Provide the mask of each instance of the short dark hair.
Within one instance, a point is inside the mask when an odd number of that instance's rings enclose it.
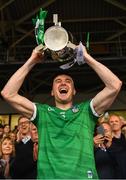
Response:
[[[60,71],[58,72],[57,72],[53,75],[51,79],[52,79],[51,82],[52,80],[51,85],[52,85],[54,80],[56,77],[62,75],[60,76],[65,75],[71,77],[71,80],[72,78],[74,85],[75,83],[75,77],[73,77],[73,75],[69,72],[64,71],[66,72],[63,71]]]
[[[20,119],[24,118],[28,119],[28,118],[22,115],[20,117],[19,115],[18,121],[18,125],[20,120]]]

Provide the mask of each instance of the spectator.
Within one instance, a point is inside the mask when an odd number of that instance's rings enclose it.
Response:
[[[125,137],[126,140],[126,124],[125,124],[121,126],[121,132]]]
[[[9,124],[5,124],[4,126],[4,130],[3,137],[9,136],[8,135],[10,131],[10,128]]]
[[[124,139],[124,137],[121,132],[122,122],[122,121],[119,116],[115,114],[111,114],[109,118],[109,123],[112,129],[112,133],[114,138],[119,139],[125,140]]]
[[[15,143],[17,139],[17,135],[15,131],[10,131],[9,136],[12,140],[14,143]]]
[[[16,144],[15,145],[15,152],[16,154],[10,170],[11,176],[14,179],[36,179],[37,167],[36,161],[34,161],[33,156],[33,146],[34,144],[32,140],[31,141],[30,128],[30,123],[28,118],[21,116],[18,121],[18,130],[19,128],[18,136],[18,140]]]
[[[1,123],[0,126],[0,141],[3,137],[4,127]]]
[[[119,116],[120,119],[122,123],[122,125],[125,125],[126,124],[126,120],[123,116]]]
[[[30,124],[31,138],[34,143],[33,151],[33,155],[34,161],[37,161],[38,153],[38,134],[37,127],[32,123]]]
[[[15,150],[13,142],[10,138],[11,137],[5,137],[1,140],[0,145],[0,158],[1,156],[0,161],[0,178],[3,179],[7,179],[11,178],[10,173],[10,167],[13,160],[15,154]]]
[[[96,136],[95,134],[94,139],[95,150],[94,152],[95,156],[96,168],[98,173],[99,179],[115,179],[116,177],[116,172],[115,170],[116,162],[112,157],[109,151],[110,146],[111,148],[112,142],[112,131],[110,125],[106,122],[102,122],[100,126],[98,127],[103,128],[103,132],[99,133],[101,132],[96,131]]]
[[[125,169],[126,165],[126,140],[124,136],[121,131],[122,123],[122,121],[118,115],[114,114],[111,114],[113,115],[110,115],[109,122],[111,126],[113,135],[112,144],[111,148],[110,149],[111,154],[113,158],[114,159],[115,159],[117,163],[116,170],[116,177],[119,179],[126,179],[126,173]]]
[[[30,123],[30,128],[31,138],[33,142],[38,143],[38,134],[37,127],[32,123]]]

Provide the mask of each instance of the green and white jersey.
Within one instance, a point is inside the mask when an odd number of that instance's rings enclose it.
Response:
[[[94,116],[90,107],[90,101],[88,101],[75,106],[67,110],[64,110],[44,104],[36,104],[37,110],[36,117],[33,122],[37,126],[38,130],[39,140],[38,163],[38,179],[89,179],[87,178],[97,179],[97,174],[95,166],[93,146],[93,136],[95,124],[98,118],[98,117]]]

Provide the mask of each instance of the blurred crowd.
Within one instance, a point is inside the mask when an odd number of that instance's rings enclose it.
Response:
[[[0,125],[0,179],[36,179],[37,175],[37,162],[38,142],[38,134],[36,126],[25,117],[21,116],[18,120],[18,124],[17,128],[11,131],[10,128],[9,124],[5,124],[4,127],[1,123]]]
[[[106,116],[104,116],[100,118],[98,124],[97,124],[94,136],[94,147],[95,145],[94,151],[96,167],[98,174],[99,178],[102,179],[126,179],[126,173],[125,169],[126,165],[126,121],[123,117],[116,114],[107,114],[107,118]]]

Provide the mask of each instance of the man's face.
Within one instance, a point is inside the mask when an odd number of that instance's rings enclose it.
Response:
[[[121,124],[122,126],[121,121],[119,117],[115,115],[114,115],[110,117],[109,122],[110,125],[112,129],[112,131],[117,131],[121,130]]]
[[[58,76],[54,79],[53,84],[51,95],[55,97],[55,101],[59,103],[66,104],[72,101],[73,95],[75,95],[76,91],[75,90],[73,81],[71,77],[67,75],[60,75]]]
[[[20,119],[18,124],[18,128],[21,134],[25,135],[29,133],[30,127],[30,123],[28,119],[24,117]]]

